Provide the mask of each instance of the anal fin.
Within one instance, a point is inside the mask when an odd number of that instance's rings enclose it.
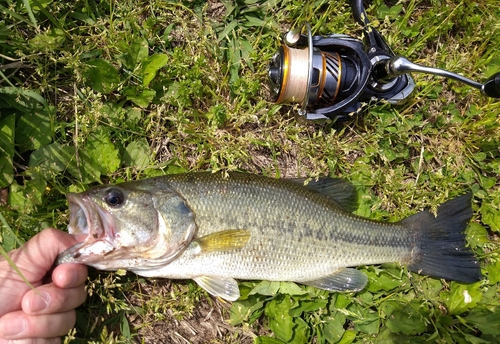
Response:
[[[332,291],[351,291],[353,292],[362,290],[366,286],[368,279],[366,275],[362,272],[358,270],[350,268],[342,268],[329,275],[323,277],[315,280],[298,282],[303,284],[313,286],[322,289]]]
[[[213,296],[220,297],[228,301],[233,301],[237,300],[240,296],[240,294],[237,281],[230,277],[220,277],[200,276],[193,279],[198,285],[204,289]]]

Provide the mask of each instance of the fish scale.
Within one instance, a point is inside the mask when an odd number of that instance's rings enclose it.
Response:
[[[303,281],[320,277],[342,267],[393,261],[407,262],[413,246],[408,228],[380,223],[370,222],[343,212],[332,204],[324,195],[312,193],[298,185],[289,182],[288,188],[283,188],[282,183],[265,183],[259,178],[249,175],[240,174],[214,181],[212,174],[199,174],[195,177],[188,175],[171,176],[168,183],[186,199],[188,205],[196,215],[196,220],[198,227],[197,238],[215,232],[230,229],[245,229],[251,231],[251,238],[246,247],[234,252],[213,252],[197,256],[183,255],[159,272],[163,274],[177,277],[187,272],[192,277],[202,274],[207,263],[215,260],[221,262],[215,273],[229,275],[241,279],[258,279],[275,280],[292,279],[296,281]],[[256,256],[266,260],[266,266],[261,268],[253,263]],[[233,258],[240,262],[235,271],[228,268]],[[238,209],[249,209],[250,213],[244,214]],[[280,269],[271,268],[281,261]],[[302,238],[301,245],[297,245],[298,238]],[[378,250],[373,246],[378,244],[382,248]],[[288,202],[291,197],[296,202]],[[215,222],[212,214],[217,214]],[[389,245],[392,249],[386,250]]]

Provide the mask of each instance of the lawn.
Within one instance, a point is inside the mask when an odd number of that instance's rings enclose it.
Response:
[[[416,90],[406,103],[397,106],[386,103],[363,104],[362,111],[346,123],[308,121],[297,115],[297,106],[272,104],[267,81],[267,65],[279,46],[279,35],[307,20],[314,34],[342,33],[361,38],[362,30],[354,21],[347,1],[250,0],[212,1],[102,1],[0,0],[0,244],[7,252],[48,226],[66,230],[70,213],[64,194],[84,190],[93,185],[189,171],[242,171],[280,178],[331,176],[347,179],[356,186],[360,197],[357,214],[381,221],[398,221],[425,208],[435,209],[444,201],[472,191],[474,216],[466,231],[468,243],[481,262],[484,280],[468,285],[420,276],[397,264],[359,267],[370,277],[368,286],[360,293],[332,293],[291,283],[241,281],[241,298],[233,304],[212,298],[192,281],[147,279],[121,271],[112,273],[90,270],[87,302],[77,310],[77,328],[66,337],[66,342],[157,343],[495,343],[500,335],[500,115],[499,102],[482,96],[478,91],[456,82],[415,73]],[[497,1],[403,0],[398,2],[374,0],[367,7],[368,16],[395,52],[417,63],[443,68],[482,82],[500,69],[500,8]]]

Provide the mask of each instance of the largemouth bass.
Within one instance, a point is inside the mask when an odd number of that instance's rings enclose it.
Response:
[[[387,223],[369,220],[352,214],[356,206],[356,190],[350,183],[337,179],[323,178],[304,185],[304,180],[282,180],[241,173],[231,173],[225,177],[220,173],[191,173],[165,176],[107,186],[99,186],[78,194],[69,193],[70,217],[69,232],[73,234],[87,234],[85,241],[70,248],[59,256],[58,263],[82,263],[104,270],[125,269],[147,277],[162,277],[176,279],[192,279],[211,294],[229,300],[235,300],[240,296],[236,279],[251,280],[291,281],[333,291],[360,291],[367,284],[367,276],[353,266],[397,262],[407,265],[410,270],[430,276],[469,283],[477,281],[481,278],[480,266],[474,256],[465,246],[464,230],[472,215],[470,193],[441,204],[436,218],[430,211],[423,211],[397,223]]]

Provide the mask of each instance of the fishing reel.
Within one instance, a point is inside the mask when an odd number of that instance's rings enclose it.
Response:
[[[269,63],[268,73],[272,97],[275,103],[296,103],[301,104],[300,114],[309,119],[328,119],[345,120],[349,118],[349,114],[357,112],[361,108],[361,103],[373,100],[385,100],[393,104],[401,103],[411,94],[416,86],[409,73],[427,73],[453,79],[480,90],[483,95],[500,99],[500,72],[495,74],[482,84],[446,70],[418,65],[403,57],[394,54],[379,32],[371,26],[364,9],[362,0],[353,0],[352,5],[354,18],[364,28],[365,42],[347,35],[334,34],[327,36],[313,36],[308,23],[285,34],[282,39],[282,45]]]

